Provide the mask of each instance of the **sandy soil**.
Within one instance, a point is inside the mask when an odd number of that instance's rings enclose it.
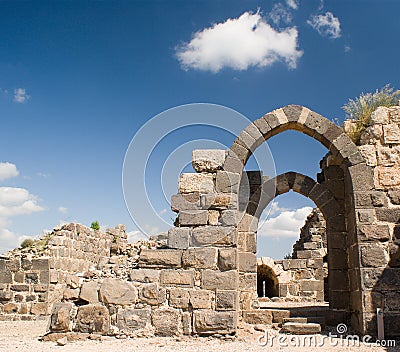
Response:
[[[215,352],[222,351],[232,352],[277,351],[328,351],[356,351],[360,352],[393,351],[400,351],[400,341],[396,341],[398,347],[387,348],[361,345],[360,347],[351,347],[351,342],[347,345],[341,347],[341,340],[337,339],[332,340],[337,346],[332,346],[327,337],[323,346],[309,347],[294,347],[289,339],[290,335],[283,335],[272,329],[267,331],[269,339],[266,346],[260,346],[257,339],[265,333],[254,331],[241,332],[239,336],[232,341],[225,341],[215,338],[184,338],[180,339],[170,338],[159,338],[118,339],[106,337],[99,341],[92,340],[71,342],[64,346],[59,346],[54,342],[39,342],[39,337],[45,333],[48,321],[17,321],[13,322],[1,321],[0,326],[0,352],[17,351],[23,352],[40,351],[53,351],[73,352],[77,351],[94,352],[113,351],[117,352],[132,351],[144,352],[151,351],[183,351],[194,352],[211,351]],[[278,342],[278,337],[285,338],[286,347]],[[316,335],[317,342],[322,341],[323,335]],[[273,335],[273,347],[270,340]],[[262,338],[261,342],[266,341]]]

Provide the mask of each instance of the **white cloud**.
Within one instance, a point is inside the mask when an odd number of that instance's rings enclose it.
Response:
[[[167,213],[167,209],[163,208],[165,209],[163,209],[157,213],[159,214],[157,215],[161,215],[160,216],[166,213]]]
[[[194,69],[208,71],[215,73],[224,68],[230,68],[236,70],[245,70],[251,67],[264,67],[269,66],[278,61],[283,61],[291,68],[295,68],[298,60],[302,55],[302,51],[297,49],[298,32],[296,27],[289,27],[279,31],[272,28],[259,13],[244,12],[239,18],[227,19],[224,23],[219,23],[195,33],[190,42],[184,43],[177,48],[177,57],[183,69]]]
[[[350,45],[346,45],[344,46],[344,50],[347,54],[347,52],[351,51],[351,46]]]
[[[24,88],[16,88],[18,89],[14,89],[14,102],[19,103],[23,103],[29,100],[30,96],[26,93],[26,89]]]
[[[0,162],[0,181],[2,181],[9,178],[15,177],[19,175],[19,171],[17,169],[16,165],[13,164],[8,162]]]
[[[319,15],[312,15],[308,21],[307,19],[307,23],[317,31],[320,35],[335,39],[340,37],[341,33],[340,22],[338,18],[334,16],[331,12],[326,12],[325,16],[321,14]]]
[[[127,233],[127,238],[129,243],[133,243],[138,241],[141,240],[147,240],[150,238],[142,233],[143,232],[137,231],[132,231]]]
[[[271,11],[268,16],[275,25],[279,25],[281,21],[283,24],[287,24],[291,22],[292,20],[292,15],[290,11],[280,3],[274,4],[272,11]]]
[[[47,173],[38,172],[37,174],[36,172],[36,175],[43,178],[47,178],[51,177],[51,174]]]
[[[287,6],[294,10],[297,10],[298,9],[298,5],[299,5],[297,0],[286,0],[286,2]]]
[[[295,238],[300,236],[300,229],[304,224],[307,217],[313,209],[310,207],[304,207],[299,209],[293,210],[285,210],[275,217],[267,219],[261,226],[258,231],[258,235],[261,236],[276,238]]]
[[[4,218],[25,214],[29,214],[40,211],[45,210],[37,204],[37,199],[34,195],[30,194],[28,190],[22,188],[6,187],[0,187],[0,216]]]
[[[68,210],[66,207],[60,206],[59,208],[58,206],[58,211],[61,213],[65,214],[69,211]]]

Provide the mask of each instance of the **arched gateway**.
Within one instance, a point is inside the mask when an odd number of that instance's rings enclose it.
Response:
[[[236,139],[230,149],[221,158],[221,151],[215,151],[211,159],[215,162],[220,155],[220,163],[209,169],[209,163],[202,163],[200,159],[207,159],[206,151],[195,151],[193,155],[196,174],[182,174],[179,183],[179,194],[172,197],[172,208],[179,213],[178,222],[180,229],[190,227],[190,247],[218,247],[218,266],[212,273],[214,279],[221,283],[220,290],[230,290],[236,303],[231,306],[240,316],[257,308],[257,289],[256,240],[259,215],[271,199],[280,194],[292,190],[308,197],[320,208],[326,220],[328,254],[330,321],[334,323],[345,323],[351,325],[357,332],[364,333],[375,329],[375,306],[369,303],[373,295],[371,286],[367,287],[364,277],[370,273],[368,262],[362,260],[366,242],[380,242],[372,236],[365,236],[374,220],[368,216],[374,212],[375,205],[370,202],[360,203],[359,199],[369,199],[374,191],[373,168],[367,164],[357,147],[339,127],[324,117],[302,106],[290,105],[271,112],[250,124]],[[287,130],[296,130],[311,136],[327,148],[328,153],[321,163],[322,170],[317,182],[306,176],[290,172],[263,183],[260,175],[243,171],[247,161],[256,148],[271,137]],[[177,236],[172,230],[169,243],[172,247]],[[229,285],[223,284],[229,273]],[[247,185],[248,192],[242,192],[243,185]],[[217,300],[222,291],[216,290]]]

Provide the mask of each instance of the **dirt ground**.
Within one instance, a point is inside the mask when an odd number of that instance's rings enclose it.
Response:
[[[241,331],[238,337],[230,341],[213,338],[163,338],[159,337],[155,338],[119,339],[103,336],[101,341],[86,340],[86,341],[69,342],[64,346],[57,346],[57,342],[42,342],[38,339],[46,332],[47,321],[0,321],[0,352],[17,351],[21,352],[44,351],[53,352],[59,350],[65,352],[74,352],[78,351],[93,352],[113,351],[118,352],[177,351],[200,352],[211,351],[215,352],[222,351],[230,352],[279,351],[331,351],[356,351],[360,352],[393,351],[400,351],[400,341],[396,341],[398,347],[385,348],[360,344],[360,348],[353,346],[351,341],[342,340],[335,338],[330,341],[326,335],[315,335],[315,343],[309,343],[310,339],[298,336],[279,334],[276,330],[268,329],[266,336],[264,332],[251,330]],[[260,345],[258,340],[266,346]],[[319,345],[324,341],[323,346]]]

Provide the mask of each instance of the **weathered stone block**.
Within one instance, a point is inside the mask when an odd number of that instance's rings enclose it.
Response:
[[[151,318],[151,309],[119,309],[117,315],[116,320],[116,324],[120,331],[129,335],[130,334],[138,332],[144,330],[150,324]]]
[[[389,123],[389,110],[387,107],[381,106],[382,107],[378,107],[374,112],[373,111],[370,118],[373,125],[374,124],[385,124]]]
[[[194,169],[198,172],[214,172],[217,170],[221,169],[225,161],[226,154],[226,150],[214,150],[211,149],[207,150],[192,150],[192,164]]]
[[[389,190],[388,194],[392,203],[392,204],[399,205],[400,205],[400,190]]]
[[[193,229],[190,243],[193,247],[214,245],[217,246],[232,246],[236,244],[237,238],[237,232],[234,227],[212,226],[201,226]]]
[[[387,225],[367,224],[369,225],[360,225],[359,227],[360,237],[366,240],[373,240],[386,241],[390,239],[390,237],[389,226]]]
[[[77,300],[79,296],[79,289],[74,289],[66,288],[64,291],[63,297],[65,301],[72,300]]]
[[[150,305],[159,305],[166,301],[166,290],[163,288],[159,288],[157,283],[151,283],[147,284],[143,284],[143,285],[140,290],[140,295],[139,295],[141,303],[142,302],[144,302]]]
[[[179,214],[178,221],[179,219],[179,224],[184,226],[199,225],[206,225],[208,221],[208,211],[206,210],[187,210],[183,211],[182,209]]]
[[[178,212],[182,210],[196,210],[200,209],[200,197],[199,193],[191,193],[187,194],[180,194],[172,195],[171,198],[171,210],[175,212]]]
[[[189,292],[187,289],[179,288],[171,288],[169,291],[169,305],[174,307],[177,308],[187,309],[189,304]]]
[[[389,260],[388,254],[384,247],[378,243],[373,243],[369,244],[364,244],[360,246],[361,260],[362,265],[366,267],[382,267],[387,265]]]
[[[139,266],[144,267],[179,267],[181,264],[182,250],[168,249],[145,249],[140,252]]]
[[[192,322],[191,313],[189,312],[182,312],[182,322],[183,334],[186,335],[191,335],[192,331]]]
[[[317,323],[302,323],[292,322],[288,322],[283,324],[282,329],[283,332],[294,334],[313,334],[320,333],[321,331],[321,325]]]
[[[189,299],[193,309],[211,309],[211,304],[213,300],[213,297],[214,293],[210,291],[206,290],[200,290],[196,289],[194,290],[190,290],[189,293],[190,298]]]
[[[395,223],[400,223],[400,208],[377,208],[376,211],[377,218],[379,221]]]
[[[229,271],[219,272],[221,271],[208,270],[204,270],[201,274],[201,287],[205,289],[216,290],[214,289],[230,290],[235,290],[238,284],[238,276],[237,272],[233,270]]]
[[[138,296],[137,288],[130,283],[120,279],[113,278],[109,278],[104,280],[100,287],[99,294],[100,300],[105,303],[110,304],[124,305],[128,305],[136,303]]]
[[[178,249],[185,249],[189,247],[190,229],[188,228],[183,228],[176,227],[169,229],[167,243],[168,247]]]
[[[193,287],[194,283],[194,271],[190,270],[162,270],[161,273],[161,284],[165,286],[182,286]]]
[[[9,302],[3,305],[5,306],[1,307],[3,308],[3,312],[6,314],[14,314],[18,312],[18,304],[11,302]]]
[[[271,310],[266,310],[262,309],[264,310],[258,310],[244,311],[243,313],[243,317],[244,321],[250,324],[263,324],[268,325],[272,324],[272,320],[273,318]]]
[[[219,310],[236,310],[238,306],[238,295],[237,291],[225,291],[217,290],[216,293],[216,309]]]
[[[238,231],[245,232],[256,232],[258,227],[258,218],[246,213],[242,216],[242,218],[239,217],[238,222],[239,220],[238,227]]]
[[[48,313],[48,303],[46,302],[32,302],[31,307],[31,314],[36,315],[47,315]]]
[[[88,333],[96,333],[105,334],[109,332],[110,326],[110,318],[109,313],[106,307],[102,305],[90,305],[79,306],[77,315],[75,330],[79,332]]]
[[[240,174],[227,171],[219,171],[217,172],[216,181],[216,190],[217,192],[228,193],[237,193],[239,188],[240,180]],[[210,192],[202,192],[205,193],[212,193]]]
[[[227,226],[236,226],[237,224],[237,211],[235,210],[224,210],[226,211],[222,211],[221,220],[222,225]]]
[[[248,273],[244,274],[240,274],[239,277],[239,290],[242,291],[246,291],[255,292],[257,287],[257,274],[255,273]]]
[[[218,224],[220,213],[218,210],[208,210],[208,224],[211,225],[215,226],[218,225]]]
[[[178,183],[178,187],[179,193],[214,193],[214,182],[212,174],[202,174],[188,173],[184,173],[180,175]]]
[[[160,274],[160,270],[154,269],[132,269],[130,273],[130,277],[131,281],[144,282],[142,283],[158,282],[159,280]]]
[[[216,193],[214,194],[207,194],[201,195],[201,207],[207,209],[217,209],[221,210],[226,209],[235,205],[237,203],[233,194],[223,193]]]
[[[199,269],[209,268],[210,269],[215,269],[217,266],[217,256],[218,250],[215,248],[189,248],[183,252],[182,261],[184,267],[193,267]]]
[[[237,250],[233,248],[231,249],[219,249],[218,261],[218,265],[219,269],[223,271],[237,269]]]
[[[160,336],[169,336],[180,335],[182,332],[182,325],[180,313],[178,310],[168,307],[162,307],[152,311],[152,323],[155,329],[155,335]]]
[[[379,173],[378,174],[378,185],[382,187],[387,188],[395,187],[400,185],[400,167],[396,166],[392,166],[388,167],[384,166],[378,166],[375,172]]]
[[[318,291],[323,290],[323,281],[321,280],[301,280],[299,281],[302,292],[303,291]]]
[[[5,303],[3,302],[11,300],[12,297],[12,293],[9,291],[0,291],[0,302]]]
[[[396,143],[400,143],[400,128],[398,124],[394,123],[392,124],[383,125],[383,129],[384,143],[387,144]]]
[[[98,282],[94,281],[88,281],[90,282],[85,282],[83,283],[80,291],[79,298],[86,301],[91,304],[94,304],[99,302],[98,294],[99,286]]]
[[[257,270],[257,259],[255,254],[246,252],[239,252],[238,255],[238,267],[240,272],[256,272]]]
[[[236,332],[237,322],[237,312],[220,312],[204,310],[200,310],[198,311],[194,311],[193,316],[193,327],[195,332],[199,334],[230,334]]]
[[[32,262],[32,270],[44,271],[48,271],[50,270],[49,263],[49,259],[40,258],[38,259],[33,259]]]

